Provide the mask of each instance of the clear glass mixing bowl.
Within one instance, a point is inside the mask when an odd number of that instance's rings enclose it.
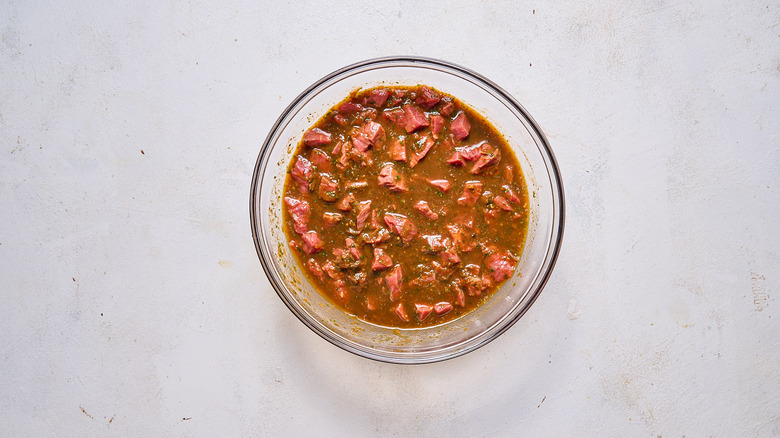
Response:
[[[542,131],[523,107],[505,91],[484,77],[468,69],[440,60],[415,57],[389,57],[360,62],[335,71],[315,83],[298,96],[280,115],[261,148],[251,183],[250,215],[253,238],[262,265],[272,285],[285,304],[303,323],[326,340],[350,352],[375,360],[406,364],[428,363],[452,358],[474,350],[496,338],[517,321],[538,297],[551,273],[561,246],[565,214],[562,181],[553,153]],[[326,112],[355,89],[386,85],[412,85],[425,84],[452,95],[481,113],[503,134],[519,160],[527,183],[530,206],[530,218],[527,237],[517,273],[509,280],[485,303],[474,311],[446,324],[422,329],[396,329],[369,324],[345,312],[320,295],[307,279],[292,254],[283,230],[282,197],[287,168],[303,133]]]

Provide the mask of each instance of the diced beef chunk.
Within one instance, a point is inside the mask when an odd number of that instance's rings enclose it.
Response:
[[[442,101],[442,105],[439,112],[442,116],[446,117],[450,117],[453,113],[455,109],[455,105],[451,98],[443,98]]]
[[[302,234],[308,231],[308,223],[311,213],[311,209],[308,202],[305,200],[301,200],[290,197],[285,197],[284,201],[287,206],[287,210],[293,220],[293,226],[295,233]]]
[[[398,192],[402,192],[407,190],[406,182],[399,174],[392,164],[388,163],[381,169],[378,178],[379,185],[384,186],[393,191]]]
[[[478,245],[473,239],[470,232],[465,229],[462,225],[448,225],[446,227],[456,248],[462,252],[470,252]]]
[[[313,258],[311,258],[306,262],[306,266],[312,274],[316,277],[321,281],[324,281],[324,274],[322,269],[319,263]]]
[[[347,237],[345,240],[345,244],[348,251],[356,260],[360,260],[361,258],[362,253],[356,242],[351,238]]]
[[[424,251],[430,253],[437,253],[446,249],[444,238],[440,235],[423,235],[422,238],[426,245]]]
[[[320,149],[314,148],[310,155],[310,160],[313,165],[316,166],[319,171],[324,172],[328,172],[332,171],[332,159],[327,153]]]
[[[336,208],[343,211],[350,211],[353,207],[356,201],[355,196],[351,193],[349,193],[340,200],[335,204]]]
[[[400,298],[401,294],[402,276],[402,269],[400,264],[396,264],[390,272],[389,274],[384,277],[387,286],[390,292],[390,301],[396,301]]]
[[[336,266],[342,269],[350,269],[359,267],[361,264],[359,259],[354,257],[350,252],[344,249],[340,248],[335,248],[331,251],[334,256],[334,262]]]
[[[405,128],[405,111],[400,108],[394,108],[388,109],[383,111],[382,113],[385,118],[390,121],[398,127]]]
[[[371,93],[369,98],[369,102],[373,103],[374,106],[379,107],[383,106],[387,100],[390,94],[389,90],[383,89],[374,89]]]
[[[359,112],[363,110],[363,106],[359,104],[352,102],[344,102],[346,103],[342,103],[339,107],[339,111],[345,114],[350,114]]]
[[[487,168],[494,165],[499,163],[501,156],[499,149],[494,148],[486,143],[484,143],[480,149],[481,154],[470,171],[473,174],[480,174]]]
[[[355,135],[350,136],[353,148],[353,151],[360,152],[364,152],[368,150],[371,146],[370,142],[361,135],[356,133]]]
[[[419,149],[413,152],[409,160],[409,165],[414,168],[426,155],[434,145],[434,140],[428,136],[424,136],[418,143],[417,141],[417,146]]]
[[[406,157],[406,149],[403,138],[398,138],[393,141],[390,145],[389,151],[391,159],[397,161],[401,161],[405,162],[407,158]]]
[[[401,88],[397,88],[392,91],[392,96],[394,97],[401,98],[405,97],[408,93],[408,90],[406,89]]]
[[[337,167],[342,170],[346,169],[349,165],[352,159],[352,144],[349,140],[345,142],[340,142],[338,146],[339,153],[339,157],[337,161]]]
[[[347,277],[350,282],[355,285],[361,287],[361,290],[365,286],[368,280],[368,277],[366,273],[362,271],[358,271],[353,273]]]
[[[434,180],[428,180],[427,182],[434,187],[438,188],[441,191],[445,193],[448,192],[451,186],[450,182],[447,180],[441,179],[438,179]]]
[[[460,263],[460,258],[457,252],[454,247],[450,247],[441,252],[440,255],[443,261],[449,264],[454,265]]]
[[[499,195],[500,196],[495,196],[493,199],[493,203],[498,207],[503,210],[508,211],[513,211],[513,208],[509,204],[505,198]]]
[[[386,241],[390,239],[391,235],[389,231],[383,227],[379,227],[369,232],[362,234],[362,238],[365,243],[370,244],[378,244]]]
[[[521,200],[509,185],[503,185],[502,188],[506,196],[506,199],[510,202],[517,204],[521,202]]]
[[[462,274],[466,287],[466,291],[469,296],[473,296],[480,295],[481,293],[492,285],[490,278],[485,276],[480,276],[480,267],[477,265],[469,264],[462,270]]]
[[[447,161],[449,164],[457,167],[464,166],[465,164],[465,160],[462,155],[461,152],[456,150],[450,157]]]
[[[431,209],[427,202],[423,200],[421,200],[414,204],[414,208],[427,218],[431,220],[435,220],[438,219],[439,215],[433,211]]]
[[[438,136],[441,132],[444,126],[444,118],[439,115],[432,115],[430,118],[430,123],[431,131],[435,139],[439,137]]]
[[[415,287],[424,287],[432,285],[436,280],[436,275],[435,271],[431,266],[423,264],[418,264],[414,277],[409,283],[411,285]]]
[[[508,164],[503,168],[503,172],[504,182],[508,184],[511,184],[514,178],[513,177],[513,172],[514,174],[513,167]]]
[[[404,119],[405,125],[404,127],[407,133],[413,132],[420,128],[429,126],[429,122],[426,117],[424,113],[415,105],[408,104],[403,106],[404,112]]]
[[[345,263],[341,263],[342,259],[348,258],[351,262],[352,259],[350,254],[344,248],[337,247],[331,251],[335,258],[336,265],[343,268]]]
[[[372,165],[373,163],[372,155],[370,151],[360,151],[355,148],[353,148],[351,152],[351,157],[352,161],[359,162],[362,166],[367,167]]]
[[[453,134],[458,140],[462,140],[466,138],[469,134],[470,130],[470,124],[465,113],[461,111],[453,120],[450,126],[450,130]]]
[[[362,136],[373,146],[377,146],[378,142],[385,138],[385,131],[381,124],[373,121],[367,121],[361,129]]]
[[[328,260],[322,267],[323,271],[332,279],[338,279],[343,278],[344,274],[332,261]]]
[[[376,120],[377,114],[377,110],[373,108],[367,108],[362,111],[359,114],[357,118],[360,120]]]
[[[371,207],[372,201],[370,200],[360,202],[357,206],[357,229],[362,230],[365,226],[366,223],[370,216],[371,212]]]
[[[433,311],[433,307],[427,304],[415,303],[415,310],[417,314],[420,321],[422,321]]]
[[[430,263],[433,266],[436,278],[443,280],[447,279],[454,274],[454,270],[452,267],[446,266],[434,260]]]
[[[349,122],[347,118],[343,115],[339,113],[335,113],[332,118],[334,122],[341,126],[346,126]]]
[[[320,183],[317,192],[320,197],[324,200],[328,202],[334,202],[337,198],[338,184],[336,180],[328,175],[321,175]]]
[[[331,227],[335,225],[340,222],[344,218],[341,214],[333,212],[324,212],[323,215],[323,224],[327,227]]]
[[[402,320],[406,322],[410,321],[410,319],[403,305],[403,303],[398,303],[394,310],[398,317]]]
[[[303,138],[304,142],[307,146],[314,147],[319,146],[330,143],[331,139],[331,135],[327,132],[321,129],[317,128],[313,128],[305,133]]]
[[[323,242],[316,231],[309,231],[300,235],[303,241],[303,245],[302,247],[305,252],[310,255],[322,250],[324,246]]]
[[[485,264],[492,277],[493,281],[500,282],[509,278],[514,272],[517,263],[508,251],[496,251],[489,255],[485,260]]]
[[[477,144],[463,147],[457,148],[457,150],[465,161],[474,161],[478,159],[482,155],[481,148],[484,143]]]
[[[393,262],[391,258],[385,253],[383,249],[378,248],[374,248],[374,260],[371,268],[375,271],[384,269],[389,268],[393,266]]]
[[[413,239],[417,235],[418,231],[414,223],[405,216],[398,214],[391,214],[389,213],[384,215],[384,221],[390,231],[400,236],[402,241],[407,243]]]
[[[385,137],[385,131],[382,125],[374,121],[369,120],[360,128],[354,128],[352,131],[350,136],[354,149],[359,152],[365,152],[373,146],[376,147]]]
[[[314,173],[313,168],[311,162],[302,156],[296,156],[296,161],[291,171],[291,175],[295,180],[299,182],[301,187],[308,189],[309,182],[311,181]]]
[[[381,225],[379,221],[379,216],[375,209],[372,209],[371,214],[370,222],[370,226],[372,230],[375,230],[381,227]]]
[[[347,286],[345,281],[341,280],[337,280],[334,282],[335,290],[334,294],[336,299],[342,302],[347,302],[350,297],[350,292]]]
[[[438,315],[443,315],[453,310],[453,306],[451,303],[447,302],[441,302],[434,304],[433,308],[434,312]]]
[[[455,302],[458,306],[463,307],[465,307],[466,303],[466,298],[465,293],[461,287],[457,285],[453,285],[456,293],[456,297]]]
[[[439,94],[430,88],[422,85],[419,89],[417,98],[416,98],[415,102],[423,108],[429,109],[436,105],[440,101],[441,97]]]
[[[483,183],[479,181],[469,181],[465,183],[463,193],[457,202],[462,205],[474,206],[482,193],[483,187]]]

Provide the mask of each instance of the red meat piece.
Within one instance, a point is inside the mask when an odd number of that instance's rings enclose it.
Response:
[[[323,242],[316,231],[309,231],[302,234],[301,237],[303,241],[303,245],[302,248],[306,253],[310,255],[322,250],[324,246]]]
[[[330,143],[331,139],[331,135],[327,132],[321,129],[317,128],[313,128],[305,133],[303,138],[304,142],[307,146],[314,147],[319,146]]]
[[[470,130],[470,124],[464,112],[460,112],[453,120],[450,126],[450,130],[453,134],[458,140],[462,140],[466,138],[469,134]]]

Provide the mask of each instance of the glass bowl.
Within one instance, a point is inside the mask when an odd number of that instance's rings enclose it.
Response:
[[[261,148],[251,183],[250,215],[253,238],[258,255],[271,284],[287,307],[309,328],[328,341],[350,352],[375,360],[405,364],[429,363],[452,358],[474,350],[496,338],[516,322],[529,308],[541,292],[551,273],[560,249],[564,224],[564,200],[561,176],[552,151],[542,131],[523,107],[503,89],[477,73],[454,64],[434,59],[407,56],[366,60],[343,68],[327,75],[300,94],[280,115]],[[288,165],[304,132],[332,107],[358,88],[425,84],[452,95],[482,114],[503,134],[517,156],[527,183],[530,207],[528,233],[517,271],[491,298],[475,310],[457,319],[438,326],[416,329],[389,328],[367,323],[333,305],[310,284],[291,252],[283,229],[282,196]]]

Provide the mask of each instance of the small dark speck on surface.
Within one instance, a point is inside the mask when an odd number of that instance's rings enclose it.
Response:
[[[79,406],[80,409],[84,414],[85,415],[91,419],[95,420],[94,419],[94,417],[87,412],[83,407]]]
[[[144,151],[142,150],[140,151],[142,155],[145,155]]]
[[[103,313],[100,313],[101,318],[103,315]]]
[[[72,277],[72,281],[75,282],[76,281],[75,277]]]
[[[183,417],[182,420],[183,421],[191,420],[193,418],[191,417]]]
[[[535,8],[532,12],[532,14],[535,14]]]

